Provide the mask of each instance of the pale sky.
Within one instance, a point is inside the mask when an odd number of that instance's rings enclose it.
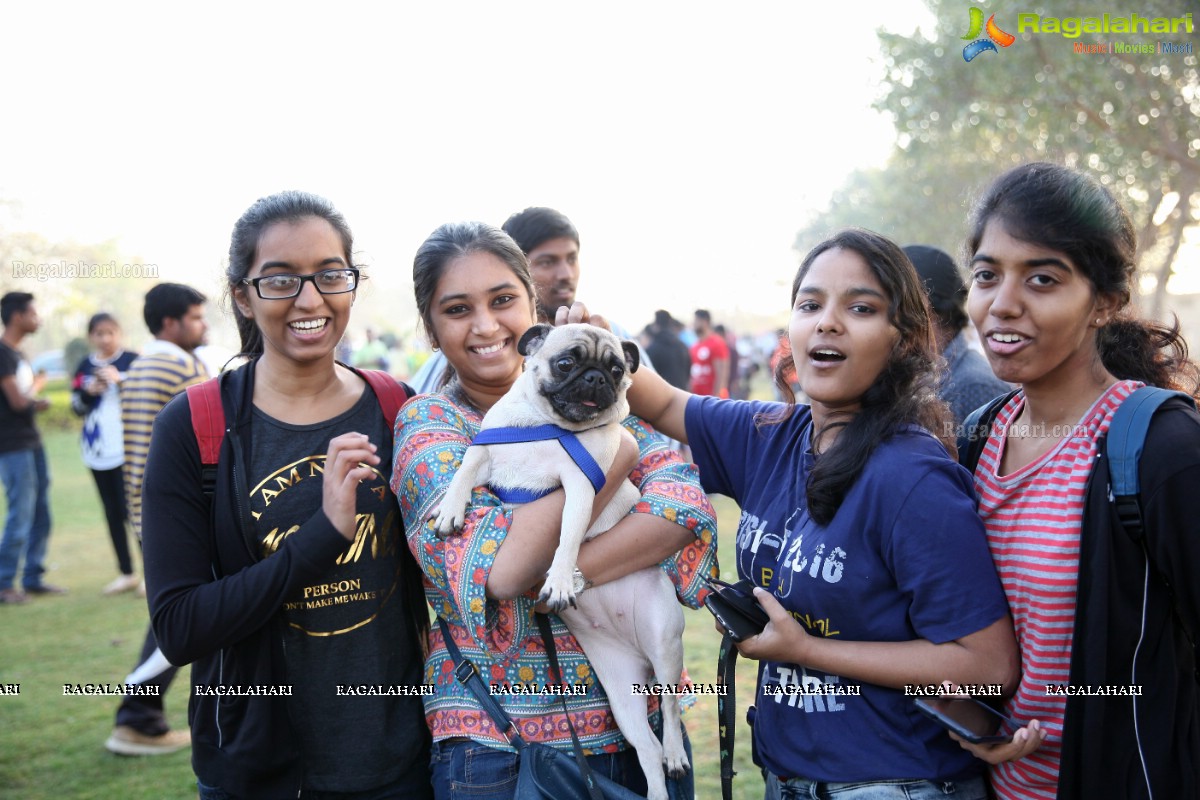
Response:
[[[118,238],[125,252],[157,265],[163,279],[190,282],[215,297],[233,222],[257,197],[290,187],[325,194],[345,213],[371,275],[350,330],[374,321],[411,329],[411,259],[422,239],[443,221],[476,218],[497,224],[528,205],[550,205],[572,217],[582,237],[581,299],[637,329],[661,306],[688,317],[695,307],[768,313],[784,311],[797,256],[792,247],[796,231],[854,168],[883,163],[895,137],[889,121],[869,108],[877,90],[877,26],[908,33],[933,20],[919,0],[833,4],[768,0],[739,5],[697,2],[344,4],[11,4],[4,11],[7,119],[0,127],[0,198],[20,201],[21,227],[83,242]]]
[[[709,2],[478,2],[367,3],[129,3],[9,4],[3,12],[6,120],[0,126],[0,199],[19,202],[18,226],[55,238],[92,242],[116,238],[126,254],[158,266],[161,279],[192,283],[213,298],[221,295],[221,274],[233,222],[256,198],[290,187],[324,194],[343,211],[355,233],[357,256],[370,270],[349,331],[357,336],[368,323],[406,333],[415,327],[410,279],[412,255],[428,233],[445,221],[476,218],[497,224],[527,205],[550,205],[569,215],[581,232],[583,276],[578,297],[636,332],[662,306],[686,320],[697,306],[722,314],[784,315],[797,260],[795,234],[854,169],[882,165],[896,138],[889,119],[871,109],[881,71],[876,29],[933,34],[935,22],[921,0],[865,0],[851,4],[766,0],[738,5]],[[965,67],[952,47],[946,68]]]

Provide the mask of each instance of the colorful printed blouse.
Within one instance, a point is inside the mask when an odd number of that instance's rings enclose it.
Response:
[[[525,739],[567,748],[571,745],[558,696],[542,692],[543,687],[562,685],[550,677],[548,660],[532,612],[537,601],[532,592],[510,601],[493,600],[484,594],[488,573],[512,521],[512,509],[483,487],[475,489],[462,531],[443,537],[432,528],[432,516],[481,423],[481,414],[443,394],[420,395],[405,405],[397,419],[392,487],[402,509],[409,545],[425,573],[427,598],[436,613],[447,621],[457,646],[482,674],[484,682],[502,690],[496,696]],[[715,513],[700,486],[695,466],[686,464],[646,422],[631,416],[623,423],[639,443],[640,461],[630,476],[643,497],[630,513],[655,514],[693,531],[696,540],[662,564],[683,604],[697,609],[707,591],[704,578],[717,576]],[[434,694],[425,698],[427,720],[435,740],[462,736],[506,750],[513,750],[467,689],[457,681],[438,626],[434,624],[424,682],[437,687]],[[583,745],[589,752],[613,752],[626,746],[611,713],[606,696],[582,650],[559,617],[550,615],[558,657],[569,693],[566,702]]]

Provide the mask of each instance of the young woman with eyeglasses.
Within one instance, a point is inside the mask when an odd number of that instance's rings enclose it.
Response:
[[[295,191],[259,199],[234,226],[226,277],[247,363],[218,378],[225,425],[212,496],[206,496],[190,397],[178,397],[155,420],[143,497],[145,567],[151,614],[161,649],[174,664],[193,662],[192,733],[193,761],[202,800],[236,797],[359,800],[430,797],[428,732],[419,694],[428,621],[419,570],[408,551],[397,506],[389,487],[392,420],[380,411],[386,405],[360,373],[335,361],[334,348],[344,333],[362,274],[351,260],[352,237],[344,218],[323,198]]]

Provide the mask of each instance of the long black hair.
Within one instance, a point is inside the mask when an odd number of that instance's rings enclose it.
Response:
[[[1051,163],[1035,162],[1013,168],[995,180],[976,203],[967,253],[972,257],[977,251],[988,222],[999,221],[1010,236],[1064,254],[1083,272],[1097,292],[1118,298],[1118,313],[1096,332],[1096,347],[1105,369],[1119,379],[1131,379],[1200,396],[1200,374],[1189,355],[1176,318],[1170,327],[1139,318],[1130,303],[1132,283],[1136,272],[1136,236],[1131,218],[1114,197],[1097,181],[1081,172]]]
[[[877,445],[905,425],[918,425],[933,434],[950,450],[952,424],[948,406],[938,398],[936,390],[941,359],[937,351],[929,304],[922,282],[904,251],[892,241],[866,229],[846,229],[820,243],[806,255],[793,281],[791,296],[793,307],[802,284],[818,255],[837,248],[860,254],[884,290],[889,302],[888,320],[900,332],[887,363],[861,398],[861,409],[851,414],[837,414],[814,438],[814,445],[833,428],[842,428],[832,446],[817,459],[808,479],[807,494],[810,516],[819,524],[828,525]],[[796,400],[786,377],[794,367],[794,356],[789,354],[776,366],[775,381],[787,403],[792,406]],[[784,415],[762,420],[767,423],[779,422],[792,412],[789,407]]]

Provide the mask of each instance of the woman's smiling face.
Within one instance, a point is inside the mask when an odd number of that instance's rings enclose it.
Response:
[[[241,285],[233,295],[243,316],[252,319],[261,332],[265,357],[281,357],[301,363],[331,356],[348,323],[355,293],[321,294],[313,281],[304,281],[297,296],[284,299],[263,299],[253,286]],[[348,268],[343,241],[334,227],[324,218],[309,216],[296,221],[279,221],[266,226],[258,239],[254,263],[247,275],[247,279],[281,275],[311,275],[324,270]]]
[[[524,360],[517,348],[520,337],[536,320],[533,300],[519,278],[503,260],[489,252],[475,250],[449,261],[442,272],[433,295],[430,315],[434,340],[454,369],[460,382],[469,393],[503,394],[522,373]]]

